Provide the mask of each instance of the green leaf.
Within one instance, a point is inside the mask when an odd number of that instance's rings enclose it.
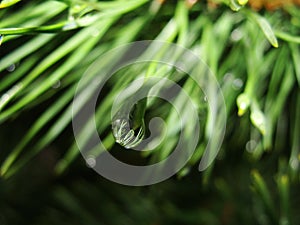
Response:
[[[270,24],[267,19],[251,10],[247,10],[246,12],[250,19],[251,19],[256,23],[257,23],[270,43],[273,47],[277,48],[279,45],[278,46],[278,41]]]
[[[20,1],[22,0],[2,0],[0,4],[0,9],[3,8],[5,8],[13,5],[19,2]]]
[[[261,175],[257,170],[253,170],[251,173],[254,189],[258,194],[260,196],[268,211],[271,215],[274,220],[277,216],[276,215],[275,204],[273,199],[271,195],[270,189],[268,187],[264,179]]]
[[[247,93],[244,93],[240,94],[237,98],[238,114],[240,116],[244,115],[247,110],[249,107],[251,103],[251,100]]]

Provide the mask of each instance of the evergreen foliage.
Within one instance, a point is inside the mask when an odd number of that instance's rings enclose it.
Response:
[[[278,224],[282,225],[299,224],[300,218],[299,175],[300,149],[300,11],[297,0],[290,4],[273,4],[262,1],[242,1],[237,0],[211,1],[133,0],[102,1],[90,0],[30,1],[4,0],[0,4],[0,144],[0,225],[13,224],[171,224]],[[227,114],[227,128],[221,150],[213,164],[201,174],[197,169],[209,137],[215,136],[209,132],[210,121],[209,111],[205,97],[183,73],[177,79],[197,104],[203,130],[196,152],[183,169],[174,177],[159,184],[147,187],[127,187],[105,180],[86,166],[77,147],[72,130],[72,102],[78,82],[91,63],[104,53],[120,45],[139,40],[157,40],[175,43],[199,53],[218,81],[223,92]],[[121,72],[128,74],[124,79],[112,78],[97,108],[95,117],[99,134],[104,140],[106,147],[123,160],[138,164],[158,161],[169,155],[177,139],[175,134],[163,142],[159,149],[151,154],[134,155],[116,144],[111,132],[110,114],[111,96],[119,92],[124,85],[137,77],[133,69]],[[170,106],[154,100],[145,112],[145,121],[154,116],[159,115],[168,120],[169,129],[176,131],[177,126],[169,116]],[[155,67],[144,66],[143,70],[170,76],[171,72],[166,70],[155,71]],[[103,68],[114,63],[113,59],[108,59],[98,66]],[[82,139],[89,137],[89,131],[84,131]]]

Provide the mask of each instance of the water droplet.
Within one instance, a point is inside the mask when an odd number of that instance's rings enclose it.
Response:
[[[8,72],[12,72],[16,69],[16,65],[15,64],[11,64],[7,69]]]
[[[231,34],[231,36],[230,36],[232,41],[236,42],[242,39],[243,35],[243,34],[240,29],[236,28],[238,29],[234,29]]]
[[[242,88],[244,83],[243,82],[241,79],[238,78],[234,80],[232,84],[232,88],[236,90],[238,90]]]
[[[136,131],[130,128],[130,123],[128,120],[124,119],[115,119],[117,120],[113,121],[112,126],[113,134],[117,143],[128,149],[132,148],[136,146],[143,140],[145,131],[144,122],[143,124],[140,128],[136,130]]]
[[[233,74],[231,73],[226,73],[223,77],[223,81],[225,82],[230,81],[233,79]]]
[[[59,88],[61,85],[61,83],[59,79],[53,86],[52,84],[52,88],[55,89]]]
[[[86,159],[86,163],[88,167],[92,168],[96,166],[96,161],[94,156],[90,156],[90,157]]]
[[[0,46],[1,46],[3,39],[3,35],[0,34]]]
[[[257,142],[254,140],[249,140],[246,144],[246,150],[251,153],[253,153],[253,152],[257,145]]]
[[[207,96],[203,96],[205,97],[203,98],[206,103],[208,100]]]

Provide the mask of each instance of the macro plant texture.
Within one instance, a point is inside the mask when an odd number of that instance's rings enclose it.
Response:
[[[300,218],[299,212],[300,115],[300,16],[299,1],[219,0],[202,1],[190,0],[121,0],[111,1],[81,0],[40,1],[2,0],[0,4],[0,224],[219,224],[299,224]],[[158,184],[146,187],[133,187],[120,185],[104,179],[91,169],[96,165],[95,158],[108,152],[122,162],[137,166],[149,165],[162,161],[172,154],[179,139],[182,135],[186,149],[196,147],[191,157],[178,157],[178,163],[185,162],[172,177]],[[140,61],[120,68],[104,83],[95,103],[94,114],[79,123],[81,129],[74,129],[74,121],[80,113],[88,113],[90,99],[102,78],[99,73],[114,68],[127,54],[119,47],[145,40],[155,43],[170,43],[159,47],[149,44],[144,52],[132,51],[130,56],[137,59],[151,55],[151,62]],[[181,65],[178,60],[183,52],[171,50],[171,44],[191,52],[201,60],[203,66],[198,68],[192,59],[186,56]],[[194,77],[189,74],[195,67],[200,74],[209,73],[218,84],[217,89],[212,80]],[[89,144],[94,132],[88,125],[92,122],[102,142],[101,146]],[[209,166],[202,171],[198,169],[208,147],[211,160]],[[161,93],[171,93],[176,85],[181,89],[170,97],[172,104],[161,98],[154,98]],[[145,80],[143,92],[130,84],[139,79]],[[81,157],[80,147],[87,147],[92,157]],[[221,96],[227,109],[221,112],[220,99],[212,96]],[[196,115],[191,117],[188,103],[196,109]],[[166,83],[151,83],[150,77],[161,80]],[[177,67],[164,63],[167,57]],[[131,104],[135,96],[146,96]],[[141,151],[131,150],[140,147],[142,143],[146,143]],[[82,93],[81,98],[76,98],[78,92]],[[199,133],[194,131],[199,123]],[[78,84],[85,78],[83,86]]]

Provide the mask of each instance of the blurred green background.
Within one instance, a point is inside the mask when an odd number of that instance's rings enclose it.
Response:
[[[257,9],[250,8],[263,1],[240,1],[236,0],[212,1],[152,1],[140,0],[96,1],[92,0],[30,1],[2,0],[0,4],[0,33],[1,37],[0,60],[0,225],[23,224],[141,224],[153,225],[168,224],[278,224],[282,225],[300,224],[299,170],[300,152],[300,90],[300,8],[295,4],[279,4],[279,8],[270,7]],[[145,187],[128,187],[108,181],[86,166],[74,140],[72,125],[72,101],[78,82],[91,63],[105,52],[117,46],[137,40],[159,40],[175,43],[197,52],[215,75],[223,92],[227,110],[227,129],[221,149],[214,163],[204,172],[198,172],[198,165],[208,140],[218,141],[219,136],[210,132],[211,120],[203,94],[195,90],[189,79],[183,74],[178,81],[191,96],[199,108],[203,130],[196,152],[186,166],[176,175],[161,183]],[[157,151],[150,155],[132,156],[129,151],[116,144],[111,136],[109,112],[111,104],[110,97],[138,76],[129,69],[124,79],[113,78],[109,83],[97,110],[100,119],[97,123],[99,133],[106,141],[107,146],[123,160],[129,159],[135,163],[152,162],[167,156],[177,138],[178,133],[164,141]],[[146,111],[146,118],[157,114],[167,119],[170,105],[154,102]],[[115,60],[109,59],[99,67],[112,64]],[[166,70],[163,76],[171,76],[172,72]],[[86,130],[82,138],[88,138],[90,133]],[[169,126],[175,126],[170,118]],[[152,71],[153,67],[143,69]]]

